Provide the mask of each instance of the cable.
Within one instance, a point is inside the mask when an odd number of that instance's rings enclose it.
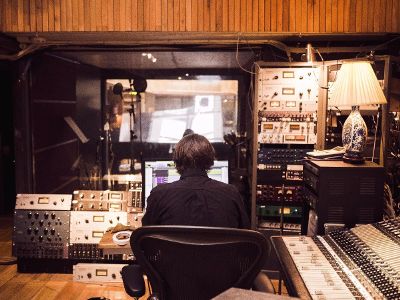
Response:
[[[318,53],[320,57],[322,62],[324,63],[324,60],[319,50],[317,49],[319,48],[314,48],[314,50]]]
[[[250,80],[250,84],[249,89],[247,93],[247,103],[249,108],[250,114],[252,117],[253,119],[253,112],[252,101],[251,101],[255,95],[253,94],[254,92],[254,76],[252,76],[256,73],[252,73],[251,76]]]
[[[255,75],[256,73],[250,71],[245,69],[246,68],[242,67],[240,63],[239,64],[238,54],[240,38],[240,33],[241,35],[240,31],[238,34],[236,46],[236,51],[235,55],[236,61],[238,65],[240,68],[241,69],[246,72],[251,74]]]
[[[380,113],[378,109],[376,124],[375,125],[375,133],[374,137],[373,150],[372,155],[371,162],[374,162],[375,153],[377,137],[378,126]]]

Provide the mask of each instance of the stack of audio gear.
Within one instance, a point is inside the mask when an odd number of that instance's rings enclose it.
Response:
[[[137,183],[128,191],[110,191],[84,190],[74,191],[72,195],[50,194],[17,194],[14,218],[13,245],[13,255],[18,258],[18,269],[22,272],[72,272],[72,264],[79,262],[94,262],[100,260],[104,262],[133,260],[129,244],[126,250],[118,244],[108,246],[106,251],[98,246],[106,231],[118,225],[131,230],[141,226],[141,219],[143,215],[141,183]],[[55,263],[48,260],[60,260]]]
[[[127,225],[127,212],[128,202],[132,203],[131,194],[125,191],[107,191],[85,190],[79,190],[73,192],[73,210],[71,213],[71,237],[70,242],[69,257],[73,259],[96,260],[103,258],[103,252],[98,246],[103,236],[107,230],[114,227],[118,224]]]
[[[304,299],[400,299],[400,218],[364,225],[347,230],[340,230],[332,231],[328,235],[309,237],[304,236],[296,237],[273,237],[275,247],[280,253],[281,261],[287,275],[295,277],[298,273],[302,279],[295,284],[305,286],[308,294],[298,295],[289,291],[289,293]],[[294,264],[297,272],[287,269]],[[278,239],[282,239],[284,247],[280,248]],[[302,290],[298,285],[295,290]]]
[[[286,144],[314,144],[316,141],[316,129],[315,124],[319,89],[318,85],[319,69],[311,68],[261,68],[258,73],[258,87],[257,91],[259,124],[259,129],[258,142],[263,143]]]
[[[17,257],[24,258],[59,259],[68,258],[68,249],[70,234],[70,221],[71,195],[41,194],[18,194],[16,198],[16,208],[14,214],[13,247],[13,255]]]
[[[258,126],[257,139],[258,143],[257,160],[256,209],[258,220],[257,224],[259,228],[277,230],[276,224],[282,223],[277,227],[283,230],[287,228],[299,228],[298,224],[301,223],[303,200],[303,162],[307,152],[312,151],[316,142],[316,117],[319,89],[318,81],[319,69],[310,67],[294,67],[292,68],[260,68],[257,73],[257,104]]]
[[[128,224],[132,227],[136,228],[141,227],[142,223],[141,221],[143,216],[142,193],[142,182],[131,182],[131,187],[128,193],[129,198],[128,203],[128,210],[127,208],[128,216]]]

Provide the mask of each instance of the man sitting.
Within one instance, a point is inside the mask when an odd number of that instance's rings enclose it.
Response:
[[[176,166],[177,171],[181,175],[180,180],[170,183],[156,186],[151,192],[147,200],[147,207],[146,212],[142,220],[142,225],[181,225],[198,226],[244,228],[250,228],[250,223],[241,197],[235,186],[223,183],[212,179],[208,177],[207,172],[214,163],[215,151],[212,145],[203,135],[193,134],[185,135],[176,146],[173,156]]]

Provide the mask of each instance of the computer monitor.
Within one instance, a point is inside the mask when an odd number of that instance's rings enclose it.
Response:
[[[147,205],[147,199],[150,194],[151,190],[158,185],[162,184],[169,183],[176,181],[180,179],[180,175],[177,171],[175,167],[175,163],[171,160],[145,160],[143,163],[143,180],[142,189],[143,187],[142,195],[144,195],[144,209]],[[229,183],[229,175],[228,171],[229,169],[229,165],[228,160],[215,160],[214,164],[208,172],[208,176],[213,179],[226,183]]]

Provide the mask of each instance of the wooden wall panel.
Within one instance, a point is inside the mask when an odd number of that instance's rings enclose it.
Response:
[[[0,32],[61,32],[106,31],[187,32],[253,32],[257,33],[280,32],[315,33],[347,33],[400,32],[400,0],[84,0],[0,0]]]
[[[391,21],[392,19],[392,31],[400,31],[400,24],[399,20],[400,16],[399,9],[400,11],[400,1],[394,0],[393,1],[393,7]]]

